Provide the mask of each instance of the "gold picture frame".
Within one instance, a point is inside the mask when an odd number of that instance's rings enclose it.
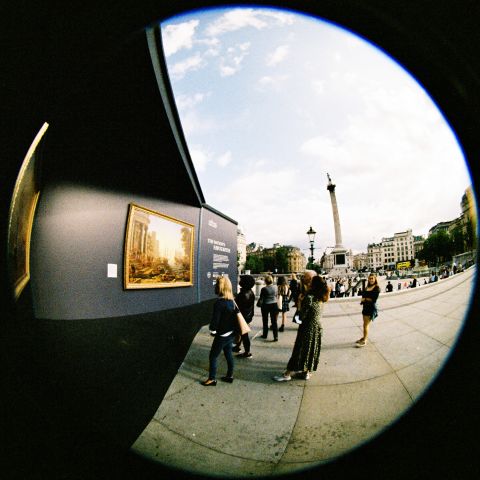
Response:
[[[9,212],[7,248],[8,262],[8,267],[14,299],[17,300],[30,279],[30,245],[34,216],[40,193],[38,174],[38,163],[36,159],[39,145],[49,125],[44,123],[29,148],[22,164],[15,184]]]
[[[193,261],[194,225],[144,207],[131,203],[129,207],[125,242],[124,263],[124,289],[142,289],[184,287],[193,286]]]

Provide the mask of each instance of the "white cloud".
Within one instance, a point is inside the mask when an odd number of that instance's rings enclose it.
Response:
[[[246,231],[255,232],[262,231],[262,235],[257,236],[265,242],[268,238],[273,242],[276,238],[280,239],[284,235],[285,225],[281,217],[285,218],[287,210],[291,212],[292,205],[284,205],[279,201],[289,190],[294,173],[290,170],[272,170],[270,165],[265,164],[265,168],[261,169],[257,167],[255,171],[250,170],[246,173],[235,178],[230,184],[228,189],[217,191],[212,197],[213,205],[229,205],[230,210],[228,214],[234,218],[240,219]],[[237,199],[232,203],[231,199]]]
[[[286,45],[281,45],[276,48],[275,51],[268,55],[267,60],[266,62],[267,66],[275,66],[285,60],[289,52],[289,47]]]
[[[196,54],[180,62],[174,64],[171,69],[169,69],[170,74],[176,79],[182,79],[188,71],[197,70],[205,65],[205,63],[199,53]]]
[[[236,8],[229,11],[210,24],[206,29],[207,36],[216,36],[241,29],[247,27],[252,27],[258,30],[263,29],[269,26],[273,23],[277,25],[290,25],[294,20],[293,16],[279,11],[269,10],[260,10],[249,8]]]
[[[300,152],[320,158],[327,162],[340,163],[344,165],[350,161],[350,154],[344,145],[343,145],[335,139],[324,136],[318,136],[309,139],[300,146]]]
[[[311,172],[311,177],[324,179],[327,170],[337,185],[337,191],[344,244],[348,248],[365,251],[368,243],[381,241],[382,237],[411,228],[415,235],[427,234],[429,228],[438,222],[455,218],[460,214],[459,202],[461,193],[469,183],[468,172],[464,166],[463,158],[453,135],[442,119],[435,107],[421,89],[412,89],[405,87],[368,88],[364,85],[360,93],[363,99],[364,109],[348,116],[348,123],[345,128],[330,135],[325,134],[309,138],[300,145],[299,150],[309,161],[307,169]]]
[[[190,20],[190,21],[177,24],[171,24],[162,28],[162,38],[165,55],[167,57],[175,53],[184,48],[188,49],[192,48],[195,31],[196,27],[200,24],[198,20]]]
[[[248,55],[250,46],[250,42],[245,42],[228,48],[225,56],[221,60],[219,68],[222,77],[234,75],[236,73],[241,69],[244,58]]]
[[[177,107],[179,111],[188,110],[194,108],[198,104],[202,102],[206,97],[210,95],[210,93],[207,94],[203,93],[196,93],[192,95],[179,94],[175,98]]]
[[[232,155],[231,151],[227,151],[219,157],[217,159],[217,163],[221,168],[225,167],[232,162]]]
[[[187,139],[198,143],[192,150],[192,157],[200,178],[204,175],[205,193],[210,204],[241,223],[248,239],[269,246],[276,242],[308,248],[306,232],[311,224],[317,231],[315,258],[319,258],[324,248],[334,244],[334,228],[326,175],[328,171],[337,185],[337,194],[344,245],[357,251],[365,251],[368,243],[381,241],[382,237],[411,228],[415,235],[427,233],[429,228],[440,221],[453,219],[460,214],[460,198],[470,179],[454,136],[434,105],[419,85],[396,64],[362,40],[338,41],[339,37],[350,39],[351,35],[325,37],[319,28],[319,41],[315,44],[313,35],[302,37],[303,32],[297,28],[288,57],[283,57],[292,75],[259,75],[253,89],[245,88],[239,97],[225,103],[231,82],[221,82],[213,64],[200,72],[199,83],[181,86],[190,94],[179,97],[178,104],[182,112],[182,123]],[[252,9],[236,9],[209,25],[208,35],[220,35],[247,27],[242,38],[235,36],[236,45],[227,49],[214,37],[192,38],[193,46],[205,49],[195,60],[177,67],[179,76],[194,68],[201,68],[214,56],[223,76],[250,73],[244,66],[249,52],[252,29],[265,29],[282,24],[280,19]],[[283,56],[278,43],[286,43],[290,29],[284,29],[285,34],[279,42],[277,34],[272,35],[270,45],[272,65]],[[203,85],[211,91],[210,101],[204,102],[207,94],[197,92]],[[263,54],[248,57],[248,62],[260,61],[268,57]],[[268,136],[260,133],[265,124],[269,125]],[[275,103],[268,100],[267,93],[275,94]],[[317,57],[313,46],[322,45]],[[302,40],[303,50],[293,50]],[[178,43],[188,49],[188,41]],[[251,159],[252,151],[259,157]],[[257,102],[261,91],[262,102]]]
[[[313,80],[312,83],[312,87],[314,91],[317,95],[323,95],[325,92],[325,82],[321,80]]]
[[[290,77],[287,75],[267,75],[261,77],[258,81],[257,85],[257,89],[262,90],[260,91],[267,90],[273,90],[279,92],[283,90],[285,85],[286,80]]]
[[[223,77],[231,76],[235,74],[238,70],[238,69],[228,65],[220,65],[219,69],[220,71],[220,75]]]
[[[209,133],[218,131],[219,127],[216,121],[210,116],[199,116],[195,109],[191,109],[193,110],[188,110],[183,113],[181,119],[182,127],[186,137],[189,138],[194,138],[195,135],[205,135]]]
[[[207,165],[211,160],[210,154],[205,151],[202,146],[196,146],[190,149],[190,155],[194,165],[196,171],[201,172],[206,171]]]

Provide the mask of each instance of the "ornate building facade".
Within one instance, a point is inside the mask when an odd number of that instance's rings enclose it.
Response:
[[[411,228],[405,231],[394,233],[393,237],[383,237],[381,243],[372,243],[367,246],[367,255],[368,259],[367,266],[370,270],[392,270],[396,269],[399,263],[410,262],[411,267],[415,265],[415,258],[423,246],[424,236],[413,236]]]
[[[301,272],[305,271],[307,263],[307,259],[300,249],[298,247],[288,246],[282,246],[277,243],[270,248],[265,248],[261,245],[249,244],[246,249],[246,254],[254,256],[275,256],[275,253],[278,248],[287,248],[287,270],[291,273]]]
[[[304,254],[300,250],[300,249],[296,247],[292,247],[288,252],[287,256],[288,262],[288,266],[289,272],[302,272],[306,269],[307,260]]]

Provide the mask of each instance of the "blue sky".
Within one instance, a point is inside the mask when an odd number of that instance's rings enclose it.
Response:
[[[324,249],[335,244],[333,221],[329,194],[326,189],[328,172],[335,184],[344,246],[356,252],[366,251],[367,244],[410,228],[415,235],[426,235],[433,224],[459,217],[461,197],[471,181],[461,150],[452,131],[429,96],[411,76],[382,51],[346,30],[318,19],[289,11],[251,7],[196,11],[169,19],[161,24],[168,70],[186,139],[207,203],[238,221],[249,241],[269,247],[274,243],[295,245],[305,250],[308,246],[306,232],[310,225],[317,231],[315,257],[319,258]]]

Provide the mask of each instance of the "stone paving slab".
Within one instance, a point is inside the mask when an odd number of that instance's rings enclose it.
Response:
[[[414,331],[391,339],[380,340],[374,344],[370,343],[367,347],[374,348],[380,352],[380,353],[391,366],[392,369],[396,371],[419,361],[439,349],[443,344],[418,331]]]
[[[333,348],[329,345],[322,348],[320,359],[320,368],[313,374],[308,386],[325,385],[338,385],[364,381],[366,380],[383,376],[391,372],[391,367],[379,352],[369,346],[361,348],[356,348],[351,343],[347,343],[340,348]]]
[[[207,377],[208,357],[212,340],[206,326],[198,333],[179,371],[153,419],[134,444],[131,450],[149,458],[186,471],[211,476],[254,478],[298,472],[331,461],[376,436],[402,415],[426,390],[443,366],[454,346],[468,309],[475,278],[475,269],[470,270],[437,283],[379,296],[380,314],[371,327],[369,344],[362,348],[356,348],[353,343],[361,336],[362,316],[358,298],[331,299],[325,306],[322,322],[324,331],[319,367],[309,381],[297,379],[282,383],[274,382],[271,377],[283,371],[289,358],[298,328],[291,320],[293,311],[289,312],[285,331],[279,334],[279,342],[271,342],[271,331],[267,340],[261,338],[261,320],[258,309],[252,324],[252,359],[235,359],[234,384],[219,383],[216,387],[202,387],[199,382]],[[219,356],[219,377],[226,368],[224,357]]]
[[[259,476],[268,476],[274,474],[275,464],[270,462],[257,461],[242,457],[236,457],[197,443],[194,437],[187,438],[173,431],[167,429],[160,423],[152,421],[136,442],[133,449],[148,459],[154,461],[160,461],[170,467],[191,473],[204,475],[210,477],[230,477],[241,471],[243,476],[255,478]]]
[[[166,429],[177,433],[184,438],[195,438],[196,443],[234,457],[244,457],[247,451],[249,459],[272,462],[281,457],[290,437],[290,433],[295,424],[295,417],[290,413],[299,409],[303,392],[301,388],[289,389],[288,394],[277,390],[278,385],[272,383],[268,385],[259,383],[235,380],[235,385],[219,382],[216,387],[205,388],[197,382],[183,391],[182,395],[171,396],[163,402],[161,410],[154,417]],[[248,404],[237,404],[237,398],[249,398]],[[232,430],[236,434],[226,442]],[[257,450],[257,444],[261,444],[264,448]],[[275,415],[275,421],[271,421],[273,411]],[[277,399],[275,408],[273,398]]]
[[[416,400],[423,394],[434,379],[447,359],[451,349],[446,346],[442,346],[430,355],[396,372],[398,377],[401,381],[413,399]]]
[[[383,319],[376,321],[375,322],[370,329],[369,333],[370,341],[373,343],[383,340],[388,339],[395,339],[396,337],[404,335],[410,333],[417,328],[417,325],[413,326],[407,323],[397,319],[392,318],[388,319],[381,318]]]
[[[310,387],[305,389],[302,406],[286,452],[282,461],[291,461],[315,462],[336,457],[356,447],[379,433],[411,405],[411,398],[396,375],[392,373],[384,376],[364,381],[326,387]]]

